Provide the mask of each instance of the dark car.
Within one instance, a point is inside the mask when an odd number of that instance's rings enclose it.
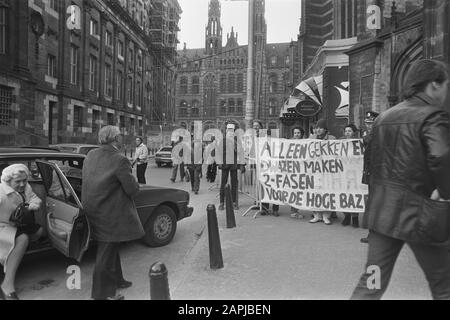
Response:
[[[163,163],[164,164],[171,166],[173,165],[172,154],[172,147],[170,146],[166,146],[161,148],[160,148],[155,155],[155,163],[156,163],[158,167],[161,167]]]
[[[85,156],[81,154],[59,152],[55,150],[46,149],[14,148],[0,148],[0,173],[7,166],[14,163],[23,163],[30,168],[31,175],[29,182],[34,191],[42,201],[43,205],[39,211],[35,213],[36,222],[43,226],[48,236],[48,241],[39,246],[30,246],[29,252],[46,249],[51,245],[66,256],[79,260],[88,247],[90,235],[89,224],[81,204],[82,168]],[[134,200],[143,226],[146,233],[142,240],[146,244],[152,247],[164,246],[171,242],[175,234],[178,221],[192,215],[193,208],[188,206],[190,198],[189,193],[182,190],[141,185],[141,190]]]
[[[91,150],[99,148],[99,146],[98,145],[86,144],[72,144],[66,143],[64,144],[58,144],[50,145],[50,147],[58,150],[62,152],[66,152],[82,154],[86,155]]]

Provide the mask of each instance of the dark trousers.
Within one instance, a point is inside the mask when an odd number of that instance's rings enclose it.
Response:
[[[113,296],[116,294],[117,284],[124,281],[122,271],[119,253],[119,243],[109,242],[101,242],[99,241],[97,245],[97,250],[96,259],[93,276],[92,292],[91,294],[93,299],[105,299]]]
[[[215,163],[213,164],[208,165],[207,169],[207,173],[206,176],[208,181],[210,182],[214,182],[216,178],[217,172],[217,166]]]
[[[146,184],[145,174],[147,167],[148,164],[146,163],[142,164],[138,164],[136,168],[136,172],[138,183],[145,184]]]
[[[231,189],[232,199],[233,203],[235,203],[237,198],[237,186],[238,182],[237,177],[237,169],[233,169],[230,167],[226,167],[225,165],[222,170],[222,174],[220,190],[220,203],[224,203],[225,195],[225,188],[227,184],[229,174],[231,177]]]
[[[173,167],[172,171],[172,175],[171,179],[175,181],[177,176],[178,168],[180,172],[180,178],[183,182],[185,175],[185,168],[184,163],[180,163],[182,164],[174,164]]]
[[[353,293],[351,299],[365,300],[380,299],[386,290],[389,283],[396,260],[405,242],[401,240],[396,239],[382,235],[371,230],[369,236],[368,261],[367,259],[366,270],[371,266],[379,266],[381,275],[380,284],[380,289],[368,289],[368,279],[370,284],[374,273],[364,273],[361,277],[358,284]],[[412,250],[421,268],[424,272],[434,299],[450,299],[450,255],[446,246],[435,246],[420,244],[407,243]]]
[[[199,191],[200,181],[200,176],[202,168],[202,166],[200,165],[189,165],[188,168],[190,176],[191,188],[192,186],[192,191]]]

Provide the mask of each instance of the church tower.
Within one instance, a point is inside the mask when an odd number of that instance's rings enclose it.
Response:
[[[209,55],[216,54],[221,51],[222,47],[222,29],[220,21],[221,13],[221,6],[219,0],[210,0],[208,14],[208,24],[206,28],[205,37],[205,46],[206,54]]]

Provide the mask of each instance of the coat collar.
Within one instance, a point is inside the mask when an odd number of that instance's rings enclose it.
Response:
[[[10,186],[3,182],[1,182],[0,185],[0,187],[5,194],[8,195],[13,194],[11,193],[16,193],[16,191],[11,187]]]
[[[419,93],[418,93],[412,97],[421,100],[427,104],[430,105],[439,105],[439,103],[434,99],[429,96],[423,92]]]
[[[112,152],[119,152],[119,150],[117,148],[110,144],[106,144],[108,145],[104,145],[102,148],[105,150]]]

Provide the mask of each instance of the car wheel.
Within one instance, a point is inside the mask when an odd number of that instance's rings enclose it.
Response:
[[[173,209],[165,205],[161,205],[155,209],[151,216],[147,222],[144,227],[146,233],[143,239],[144,243],[151,247],[157,247],[164,246],[171,242],[175,234],[177,225],[177,219]]]

